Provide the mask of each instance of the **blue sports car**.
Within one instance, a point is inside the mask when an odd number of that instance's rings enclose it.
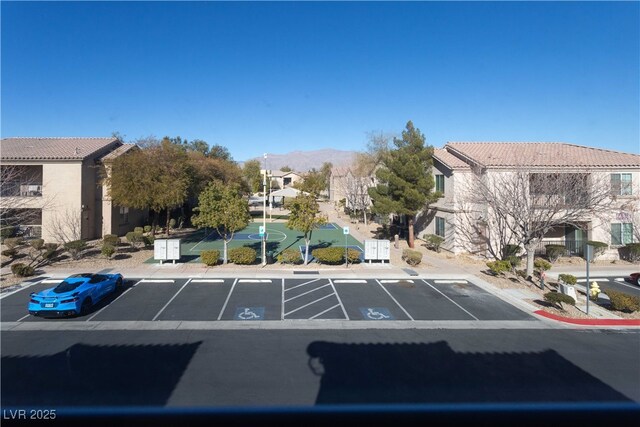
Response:
[[[30,295],[28,310],[31,315],[46,317],[85,315],[90,311],[91,307],[106,296],[121,288],[123,284],[123,278],[121,274],[98,274],[84,273],[69,276],[54,288],[50,288]]]

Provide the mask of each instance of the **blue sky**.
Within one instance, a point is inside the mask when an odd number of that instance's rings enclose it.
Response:
[[[1,2],[1,103],[2,136],[108,136],[116,130],[131,140],[149,135],[200,139],[226,146],[237,161],[268,153],[329,148],[363,150],[371,131],[399,133],[410,119],[425,135],[429,144],[439,148],[449,141],[556,141],[640,153],[640,3],[548,2],[313,2],[255,3],[189,2]]]

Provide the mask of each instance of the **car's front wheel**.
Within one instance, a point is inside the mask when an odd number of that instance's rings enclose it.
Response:
[[[116,280],[116,290],[118,290],[122,289],[123,281],[123,280],[121,277]]]
[[[92,301],[90,297],[87,297],[83,302],[81,306],[80,313],[81,316],[87,315],[90,311],[92,306]]]

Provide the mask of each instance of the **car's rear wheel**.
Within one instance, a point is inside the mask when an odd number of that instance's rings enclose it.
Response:
[[[90,311],[92,306],[92,301],[90,297],[87,297],[83,302],[81,306],[80,315],[85,316],[83,315],[87,315]]]
[[[640,276],[638,276],[638,278],[636,279],[636,283],[639,287],[640,285]]]

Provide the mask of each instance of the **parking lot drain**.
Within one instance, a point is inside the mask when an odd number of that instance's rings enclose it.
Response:
[[[412,269],[406,268],[401,269],[411,276],[418,276],[418,273]]]

